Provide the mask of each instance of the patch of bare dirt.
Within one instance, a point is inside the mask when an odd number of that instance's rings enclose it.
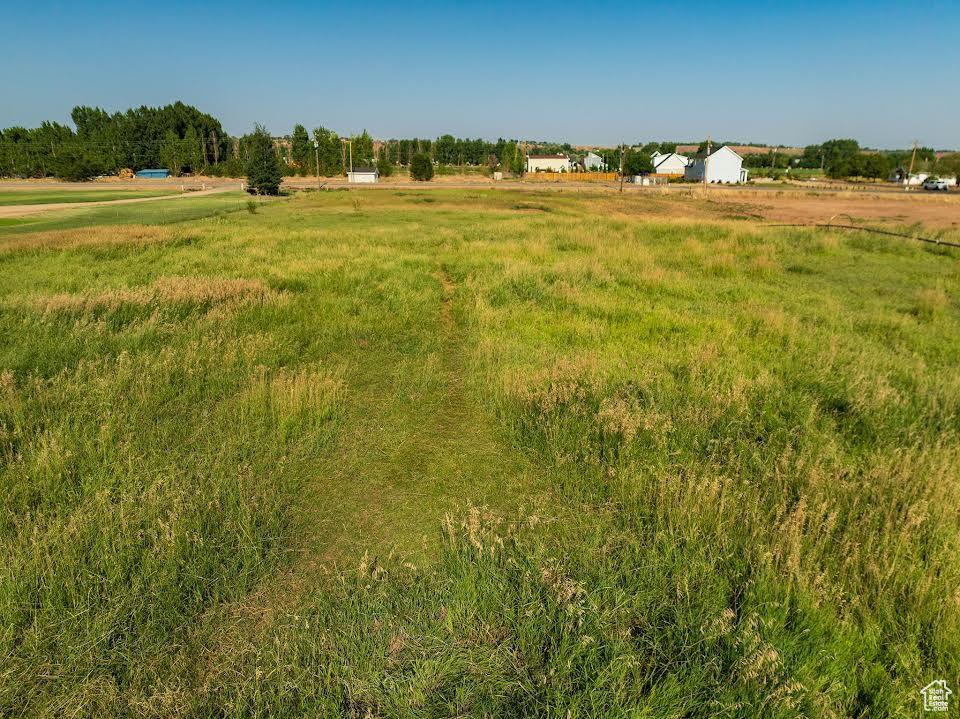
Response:
[[[774,222],[808,224],[836,222],[841,223],[899,226],[919,224],[938,230],[960,230],[960,193],[929,194],[918,191],[909,193],[888,191],[871,193],[854,192],[754,191],[738,188],[708,190],[707,199],[717,207],[739,208],[738,214]]]

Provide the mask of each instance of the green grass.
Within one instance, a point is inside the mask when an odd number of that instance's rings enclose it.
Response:
[[[67,191],[54,189],[32,190],[0,191],[0,206],[64,203],[79,203],[165,196],[178,193],[174,190],[140,190],[100,189]]]
[[[232,213],[246,209],[249,195],[238,191],[193,197],[189,196],[161,201],[90,207],[80,205],[76,208],[52,211],[18,218],[10,225],[0,225],[0,246],[3,237],[14,234],[101,226],[134,224],[155,225],[178,223],[201,218]]]
[[[151,716],[897,716],[919,712],[919,689],[936,677],[957,684],[960,661],[960,515],[960,254],[940,248],[870,237],[680,217],[695,199],[477,190],[390,193],[382,191],[313,193],[243,212],[168,223],[0,235],[0,441],[0,657],[0,715]]]

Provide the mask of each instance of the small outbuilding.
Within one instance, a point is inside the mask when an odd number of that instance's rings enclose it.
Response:
[[[646,174],[648,175],[637,175],[632,177],[628,182],[641,186],[651,186],[666,185],[670,179],[667,176],[659,175]]]
[[[352,171],[348,173],[348,182],[358,184],[371,184],[378,183],[379,179],[378,169],[375,167],[355,167]]]
[[[143,179],[160,179],[167,178],[170,174],[168,169],[143,169],[135,172],[135,177]]]

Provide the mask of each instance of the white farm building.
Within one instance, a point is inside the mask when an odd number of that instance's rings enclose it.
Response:
[[[689,180],[703,181],[706,172],[706,182],[727,184],[746,183],[748,171],[742,167],[744,159],[727,146],[722,146],[709,153],[701,152],[692,156],[684,172],[684,177]]]
[[[526,172],[538,172],[542,171],[555,172],[569,172],[571,169],[571,163],[568,156],[560,154],[554,155],[527,155]]]
[[[379,179],[379,174],[376,167],[357,167],[352,169],[348,174],[348,183],[367,184],[377,183]]]
[[[653,172],[657,174],[668,175],[683,176],[689,161],[686,156],[675,153],[664,153],[656,152],[650,157],[654,168]]]

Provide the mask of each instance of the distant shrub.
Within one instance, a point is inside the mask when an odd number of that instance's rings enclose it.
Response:
[[[384,158],[380,158],[377,162],[377,168],[378,172],[381,177],[389,177],[393,175],[394,171],[394,165],[388,160]]]
[[[427,154],[423,153],[418,153],[413,156],[410,168],[410,175],[412,179],[419,181],[429,181],[433,178],[434,170],[432,162]]]

